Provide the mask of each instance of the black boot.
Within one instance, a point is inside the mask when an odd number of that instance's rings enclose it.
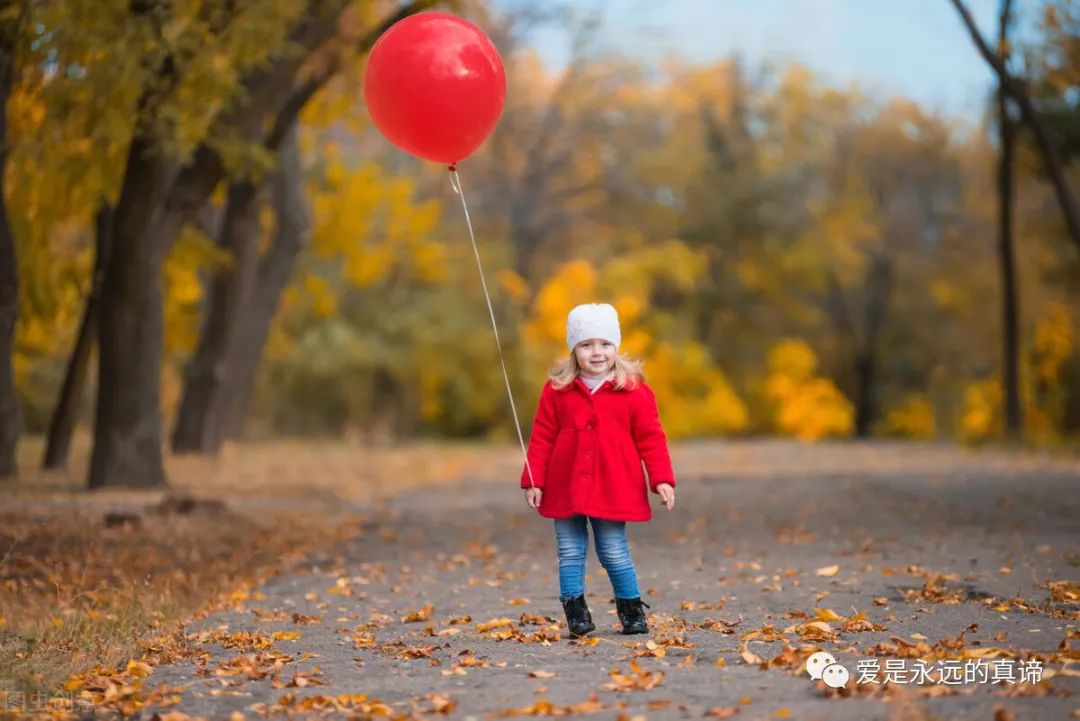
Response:
[[[586,602],[584,594],[563,600],[562,603],[566,617],[568,626],[571,636],[578,637],[583,636],[595,630],[595,626],[592,620],[590,611]]]
[[[642,634],[649,633],[646,616],[642,606],[651,607],[640,598],[622,599],[616,597],[617,614],[623,626],[623,634]]]

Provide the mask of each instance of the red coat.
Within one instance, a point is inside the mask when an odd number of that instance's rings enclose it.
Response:
[[[539,513],[546,518],[565,518],[577,515],[586,515],[610,520],[647,521],[653,518],[647,491],[657,492],[658,483],[675,483],[666,436],[662,428],[653,391],[641,380],[634,388],[615,389],[611,380],[605,380],[593,394],[579,376],[564,389],[554,390],[549,379],[542,389],[527,454],[536,487],[543,489]],[[530,488],[529,467],[522,467],[521,488]],[[642,461],[649,475],[646,479]]]

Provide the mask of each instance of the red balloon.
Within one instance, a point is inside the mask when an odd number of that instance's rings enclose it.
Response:
[[[469,156],[485,141],[499,120],[505,103],[506,83],[503,63],[492,42],[476,25],[451,14],[440,12],[423,12],[405,18],[392,25],[376,42],[369,56],[365,74],[364,97],[373,122],[390,142],[413,155],[433,161],[452,164]]]

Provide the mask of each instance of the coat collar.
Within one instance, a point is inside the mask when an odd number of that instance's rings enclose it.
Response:
[[[581,390],[588,395],[594,395],[602,390],[606,387],[613,387],[613,378],[607,378],[596,388],[595,392],[588,387],[579,375],[574,378],[573,385]]]

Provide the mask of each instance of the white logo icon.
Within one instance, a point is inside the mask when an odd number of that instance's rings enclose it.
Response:
[[[810,656],[806,663],[806,670],[812,680],[818,680],[822,678],[822,673],[826,667],[837,663],[835,658],[827,652],[819,651]]]
[[[827,666],[823,669],[821,678],[825,684],[831,688],[838,689],[844,687],[847,683],[850,677],[849,671],[843,666],[838,663],[834,663]]]
[[[835,657],[827,652],[819,651],[810,656],[806,662],[805,668],[812,680],[822,680],[828,687],[836,689],[844,687],[850,679],[849,671],[836,661]]]

